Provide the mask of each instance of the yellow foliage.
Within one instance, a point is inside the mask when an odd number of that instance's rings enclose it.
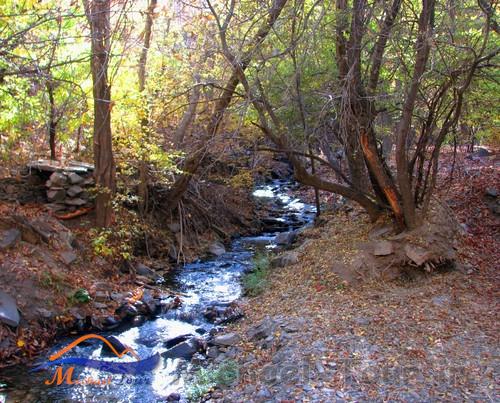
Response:
[[[243,170],[229,180],[229,183],[231,187],[240,189],[243,188],[251,188],[254,186],[254,182],[252,172],[247,170]]]

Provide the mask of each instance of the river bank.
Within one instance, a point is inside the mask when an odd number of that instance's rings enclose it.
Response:
[[[172,296],[156,296],[144,290],[141,295],[128,297],[129,307],[125,314],[129,314],[130,307],[151,306],[150,314],[154,320],[146,322],[144,315],[134,316],[133,320],[129,321],[129,329],[116,328],[103,333],[107,335],[116,335],[121,342],[137,351],[141,357],[160,352],[165,358],[164,364],[148,375],[148,379],[140,390],[127,388],[121,389],[119,398],[128,399],[138,394],[151,396],[150,401],[184,390],[182,370],[187,370],[188,362],[184,358],[191,358],[200,347],[204,353],[208,353],[205,343],[215,337],[218,330],[218,325],[227,321],[227,311],[235,308],[227,305],[241,295],[240,275],[252,268],[252,255],[259,249],[269,250],[275,248],[277,235],[287,231],[293,231],[311,220],[314,214],[313,209],[301,203],[290,195],[291,185],[286,181],[276,181],[271,184],[258,188],[254,194],[258,201],[259,210],[267,217],[263,222],[263,232],[259,236],[241,237],[233,241],[229,250],[221,250],[216,257],[187,264],[168,274],[168,286],[172,291]],[[77,388],[66,388],[60,387],[55,390],[47,390],[40,388],[44,374],[24,376],[22,371],[17,369],[4,376],[11,398],[25,401],[34,398],[67,398],[84,392]],[[80,354],[98,357],[101,353],[101,346],[94,345],[79,349]],[[117,390],[99,390],[91,393],[98,393],[101,398],[117,398]],[[239,315],[233,313],[233,319],[238,319]],[[204,334],[201,339],[195,334]],[[50,350],[58,349],[58,344]],[[140,322],[135,319],[142,316]],[[149,301],[144,301],[145,295]],[[31,393],[26,395],[28,389]]]
[[[439,183],[439,200],[452,208],[459,225],[457,232],[457,266],[443,272],[433,273],[415,272],[392,281],[365,279],[350,282],[338,269],[338,263],[356,255],[358,247],[384,224],[371,224],[355,207],[349,206],[321,219],[322,224],[304,232],[302,242],[296,245],[297,262],[271,272],[263,294],[246,300],[245,319],[226,330],[239,336],[236,358],[240,369],[239,382],[233,386],[213,391],[212,402],[256,402],[407,401],[494,401],[498,375],[498,284],[498,215],[495,211],[495,191],[499,185],[497,169],[492,160],[466,160],[458,165],[453,184],[447,185],[449,170],[444,170]],[[308,198],[314,200],[310,191]]]
[[[178,295],[163,281],[179,263],[193,261],[199,257],[216,255],[224,252],[233,234],[250,234],[259,231],[259,223],[255,214],[255,206],[247,189],[234,189],[218,183],[205,183],[197,188],[201,196],[191,199],[199,205],[195,213],[189,203],[184,204],[183,215],[153,220],[152,216],[139,221],[132,207],[117,210],[112,231],[99,231],[93,228],[93,211],[67,219],[61,219],[54,215],[44,202],[45,192],[44,178],[31,174],[24,179],[8,178],[0,181],[0,328],[0,368],[31,361],[57,337],[93,331],[103,331],[136,325],[159,312],[178,306]],[[209,206],[202,206],[203,194],[215,192],[218,197],[211,197]],[[222,208],[225,212],[224,219],[217,220],[217,227],[213,228],[211,216],[220,214]],[[197,222],[194,229],[189,221],[188,215]]]
[[[140,393],[144,401],[185,400],[205,369],[213,374],[228,366],[237,376],[227,385],[205,384],[198,395],[204,399],[223,402],[270,401],[448,400],[491,399],[496,372],[497,324],[498,281],[494,226],[485,225],[485,217],[492,215],[490,183],[496,183],[495,171],[477,163],[464,170],[456,185],[439,196],[454,208],[462,229],[458,234],[456,247],[459,265],[453,270],[429,274],[424,271],[390,280],[351,277],[353,270],[342,273],[337,262],[347,262],[358,253],[359,246],[371,241],[370,236],[386,226],[385,222],[369,223],[366,216],[352,204],[327,207],[313,228],[299,229],[313,218],[314,209],[293,197],[302,190],[287,182],[280,182],[256,189],[260,208],[264,215],[264,232],[257,236],[235,239],[230,249],[216,258],[195,262],[172,274],[169,286],[180,295],[183,305],[158,315],[157,319],[126,330],[109,332],[147,357],[154,353],[172,355],[172,348],[182,349],[180,358],[167,357],[161,366],[140,386],[125,388],[119,397],[113,389],[91,391],[103,399],[128,399]],[[258,295],[241,297],[240,276],[253,268],[252,257],[257,250],[277,251],[277,243],[282,253],[271,257],[271,264]],[[55,396],[34,387],[35,394],[25,395],[42,378],[34,378],[17,388],[14,395],[21,399],[78,396],[83,399],[90,391],[60,389]],[[83,347],[80,353],[100,358],[100,346]],[[463,199],[463,194],[470,194],[469,202]]]

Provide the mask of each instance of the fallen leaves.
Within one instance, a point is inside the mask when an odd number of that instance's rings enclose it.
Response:
[[[498,263],[500,259],[498,244],[498,220],[483,201],[486,186],[500,188],[498,169],[479,162],[464,162],[465,166],[456,170],[454,183],[444,186],[445,174],[440,175],[439,196],[449,201],[459,221],[468,225],[471,231],[460,239],[458,254],[478,269],[473,275],[468,276],[458,272],[430,275],[414,283],[373,283],[354,288],[344,285],[331,269],[335,262],[350,263],[356,243],[365,239],[370,227],[362,216],[340,214],[328,217],[322,226],[306,231],[304,246],[300,247],[299,263],[271,274],[270,285],[264,294],[250,301],[245,318],[238,326],[242,333],[268,316],[288,315],[306,318],[308,325],[291,336],[298,346],[295,351],[297,362],[305,358],[300,354],[315,342],[322,341],[328,346],[328,351],[321,355],[321,362],[332,376],[321,380],[322,388],[332,388],[338,391],[362,391],[364,399],[387,400],[458,400],[469,399],[482,400],[491,393],[494,382],[487,369],[497,366],[492,353],[499,346],[497,333],[499,292]],[[262,368],[270,362],[272,353],[253,350],[249,344],[247,353],[259,356],[254,366],[242,369],[246,382],[237,387],[241,392],[248,383],[258,384]],[[313,376],[307,383],[316,386],[321,381]],[[295,388],[296,396],[303,396],[301,388]],[[330,370],[330,363],[335,363],[335,370]]]

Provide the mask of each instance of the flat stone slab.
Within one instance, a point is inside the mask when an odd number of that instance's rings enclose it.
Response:
[[[68,172],[81,173],[85,174],[94,170],[94,165],[83,162],[77,161],[71,161],[65,164],[63,164],[57,161],[40,159],[38,160],[32,161],[27,164],[27,168],[36,169],[40,171],[53,172],[59,172],[63,171]]]
[[[77,198],[73,199],[68,199],[64,201],[65,204],[73,206],[81,206],[86,204],[87,202],[87,201],[80,198]]]
[[[377,256],[384,256],[389,255],[393,253],[393,244],[389,241],[380,241],[375,243],[374,248],[374,255]]]
[[[234,333],[226,333],[228,334],[219,335],[214,337],[210,342],[210,343],[214,345],[225,346],[232,346],[236,344],[240,341],[240,338],[238,334]]]
[[[68,196],[70,197],[74,197],[82,193],[84,190],[83,188],[77,185],[72,185],[67,191]]]
[[[77,255],[75,252],[71,251],[64,251],[60,253],[60,256],[63,261],[66,265],[70,265],[71,264],[75,261],[77,260]]]
[[[51,188],[52,187],[62,187],[66,185],[68,180],[67,176],[64,174],[60,172],[55,172],[53,173],[52,173],[49,179]]]
[[[12,297],[4,291],[0,290],[0,321],[10,326],[16,327],[19,325],[20,317],[18,311],[16,302],[13,297]]]
[[[50,189],[47,193],[47,197],[50,202],[55,203],[64,201],[66,197],[66,191],[63,189]]]

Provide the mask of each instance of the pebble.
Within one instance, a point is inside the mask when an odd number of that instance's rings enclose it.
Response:
[[[271,398],[272,396],[271,392],[266,388],[260,389],[256,396],[257,397],[262,399],[265,398]]]
[[[113,292],[110,296],[113,301],[121,302],[124,298],[124,294],[123,293],[119,293]]]
[[[316,361],[316,369],[319,374],[323,374],[325,373],[325,369],[321,363],[320,361]]]

